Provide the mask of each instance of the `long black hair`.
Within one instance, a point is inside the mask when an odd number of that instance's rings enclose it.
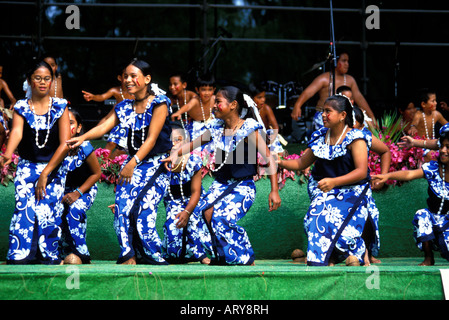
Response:
[[[252,107],[248,106],[248,105],[244,97],[244,93],[238,88],[233,86],[226,86],[224,87],[219,89],[217,93],[220,92],[226,100],[230,103],[234,101],[236,101],[238,105],[238,112],[239,116],[243,119],[252,118],[256,120],[257,120]]]
[[[140,70],[144,76],[151,75],[152,72],[150,64],[142,60],[140,60],[136,58],[135,58],[127,65],[132,65],[134,66]],[[155,95],[155,94],[151,88],[151,81],[147,86],[147,92],[151,95]]]
[[[326,99],[325,104],[329,104],[332,108],[341,113],[341,112],[345,111],[347,115],[345,119],[345,124],[349,127],[353,128],[355,124],[354,125],[353,112],[354,112],[353,107],[349,99],[346,97],[342,95],[334,95]]]

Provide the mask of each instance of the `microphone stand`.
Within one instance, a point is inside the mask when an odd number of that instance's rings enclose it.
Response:
[[[332,0],[330,0],[330,45],[329,49],[330,67],[329,71],[331,79],[332,85],[329,83],[331,86],[330,95],[334,95],[336,90],[335,85],[335,71],[337,64],[336,48],[335,43],[334,21],[333,18],[333,9]]]

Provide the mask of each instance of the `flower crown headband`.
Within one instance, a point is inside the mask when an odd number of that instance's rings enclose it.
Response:
[[[345,95],[341,93],[339,93],[335,95],[340,96],[341,96],[346,98],[349,102],[352,108],[352,114],[353,122],[353,126],[355,126],[356,122],[354,106],[352,103],[350,98]]]

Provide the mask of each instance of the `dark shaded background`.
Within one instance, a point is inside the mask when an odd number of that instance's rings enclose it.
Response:
[[[169,74],[176,71],[191,72],[190,85],[193,81],[197,67],[209,63],[220,49],[213,71],[219,84],[236,83],[245,86],[252,82],[273,81],[282,84],[293,81],[300,87],[305,87],[322,71],[317,69],[307,73],[315,63],[324,61],[329,53],[330,29],[330,11],[260,10],[225,8],[208,8],[206,29],[204,29],[204,11],[198,8],[128,8],[117,5],[125,3],[146,3],[150,1],[72,1],[80,7],[81,30],[69,30],[65,27],[67,2],[41,0],[41,4],[64,4],[60,6],[43,6],[41,29],[39,29],[38,1],[0,1],[0,62],[4,67],[3,76],[17,98],[23,98],[22,83],[31,58],[46,50],[57,56],[64,81],[64,94],[73,105],[94,112],[87,117],[97,118],[111,108],[101,103],[85,103],[80,90],[101,93],[118,84],[116,77],[120,69],[134,56],[147,60],[153,66],[153,80],[167,91]],[[397,98],[409,98],[419,87],[432,87],[438,90],[438,98],[446,94],[448,83],[447,59],[449,52],[448,3],[440,1],[385,1],[333,0],[336,49],[346,48],[350,53],[350,74],[354,76],[377,117],[397,106]],[[207,0],[209,4],[241,4],[277,7],[282,6],[329,8],[330,1],[287,1],[275,0],[233,1]],[[372,3],[380,8],[380,30],[366,30],[364,8]],[[234,39],[257,39],[324,40],[317,43],[242,42]],[[136,39],[146,37],[193,38],[197,41],[140,41]],[[203,4],[202,0],[179,1],[161,0],[150,3],[181,4]],[[221,34],[227,41],[218,41],[204,61],[199,62],[202,55]],[[363,78],[363,51],[360,43],[366,35],[366,79]],[[117,3],[116,7],[105,8],[81,6],[85,3]],[[73,40],[74,37],[94,37],[127,39],[122,41],[100,40]],[[353,12],[342,12],[341,8],[358,9]],[[211,40],[205,43],[201,41],[205,33]],[[398,65],[399,74],[395,79],[395,69]],[[398,86],[397,97],[395,93],[395,80]],[[390,9],[402,9],[391,13]]]

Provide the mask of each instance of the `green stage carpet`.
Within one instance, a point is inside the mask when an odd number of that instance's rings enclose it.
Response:
[[[299,185],[297,181],[287,180],[286,186],[280,191],[283,206],[277,211],[268,213],[269,180],[256,181],[257,192],[256,201],[247,215],[239,222],[247,230],[256,254],[256,266],[206,266],[199,264],[160,266],[124,266],[115,264],[119,250],[113,226],[113,215],[107,206],[114,202],[113,186],[103,183],[99,184],[98,196],[88,215],[87,243],[94,263],[90,265],[74,266],[18,266],[0,265],[0,299],[84,299],[127,300],[131,299],[170,300],[290,300],[294,299],[323,300],[356,300],[445,299],[439,269],[449,267],[449,263],[441,258],[437,259],[437,265],[432,267],[417,267],[423,258],[421,252],[415,247],[411,222],[415,211],[426,206],[427,184],[425,180],[409,182],[400,187],[391,187],[374,195],[380,214],[381,253],[379,257],[383,263],[374,267],[347,267],[340,265],[333,267],[308,267],[303,264],[293,264],[289,256],[296,247],[306,251],[306,239],[303,229],[303,219],[309,205],[306,184]],[[7,253],[9,224],[14,207],[14,188],[12,184],[8,188],[0,185],[0,262],[4,260]],[[165,214],[162,203],[158,213],[157,227],[161,236]],[[207,176],[203,181],[206,190],[213,180]]]
[[[382,263],[373,267],[347,267],[343,264],[332,267],[309,267],[304,264],[296,264],[286,260],[257,260],[255,266],[208,266],[195,263],[184,265],[157,266],[141,265],[117,265],[109,261],[94,261],[92,265],[70,266],[18,266],[0,265],[0,299],[17,300],[90,300],[94,299],[109,300],[305,300],[412,300],[416,299],[441,300],[444,296],[439,268],[449,268],[446,262],[438,258],[435,267],[418,267],[417,264],[423,259],[411,258],[384,258]]]

